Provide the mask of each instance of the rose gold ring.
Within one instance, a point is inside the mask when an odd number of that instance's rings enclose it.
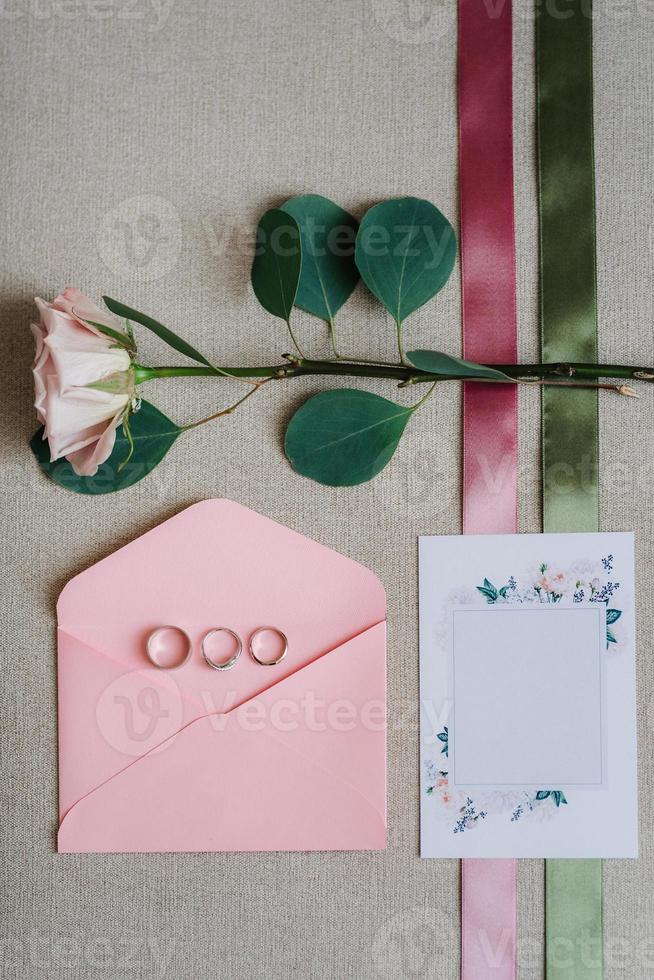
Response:
[[[179,669],[185,665],[191,656],[192,646],[190,638],[186,632],[178,626],[170,625],[164,625],[156,628],[149,633],[146,642],[146,654],[151,663],[158,669],[173,670]],[[165,634],[173,634],[182,638],[186,648],[178,662],[170,664],[160,661],[161,652],[165,652]]]
[[[254,660],[259,664],[265,666],[272,666],[281,662],[285,657],[288,651],[288,640],[285,634],[280,630],[274,627],[263,626],[258,628],[251,634],[249,642],[249,651]],[[281,639],[283,646],[281,653],[274,659],[266,660],[257,655],[254,648],[255,645],[254,640],[263,633],[273,633]]]

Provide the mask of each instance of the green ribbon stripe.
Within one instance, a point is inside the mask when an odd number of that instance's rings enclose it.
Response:
[[[597,346],[592,71],[592,11],[586,0],[572,0],[560,6],[539,5],[537,17],[537,77],[542,343],[543,361],[597,361]],[[598,468],[598,401],[596,392],[543,389],[542,398],[543,527],[546,532],[597,531],[599,524]],[[602,980],[602,885],[600,860],[547,860],[546,865],[546,980]]]

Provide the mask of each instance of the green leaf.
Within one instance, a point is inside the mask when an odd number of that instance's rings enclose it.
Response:
[[[448,734],[444,732],[437,734],[438,739],[442,741],[443,742],[448,742]]]
[[[328,322],[332,321],[335,315],[349,297],[359,280],[359,274],[353,257],[358,223],[355,218],[331,200],[316,194],[309,194],[291,198],[279,209],[295,218],[300,231],[302,256],[301,270],[295,305],[300,308]]]
[[[483,379],[516,383],[510,376],[494,368],[482,365],[436,351],[426,350],[417,350],[406,353],[407,359],[420,371],[431,374],[458,378]]]
[[[622,610],[612,609],[607,609],[606,616],[606,621],[608,626],[614,623],[620,618],[622,614]]]
[[[29,444],[39,464],[46,474],[62,487],[81,494],[96,495],[109,493],[124,489],[134,484],[147,475],[163,458],[183,430],[147,401],[142,401],[140,410],[131,416],[129,423],[133,451],[130,458],[130,442],[121,425],[117,432],[115,446],[109,459],[100,466],[94,477],[83,477],[76,475],[69,461],[62,459],[51,463],[48,443],[43,438],[43,427],[39,428]]]
[[[136,353],[136,348],[133,336],[127,333],[123,333],[110,327],[103,323],[80,317],[82,321],[96,328],[102,333],[116,342],[120,346],[132,353]]]
[[[293,468],[302,475],[329,486],[350,486],[362,483],[373,478],[388,464],[413,412],[413,407],[404,407],[372,393],[350,389],[339,389],[320,393],[304,403],[291,419],[285,438],[285,452]]]
[[[547,791],[543,790],[539,790],[536,794],[536,800],[543,800],[547,799],[550,795],[550,791],[548,789]]]
[[[486,578],[484,578],[483,585],[476,587],[479,592],[487,598],[488,602],[494,602],[497,600],[499,593],[492,583]]]
[[[192,359],[209,367],[214,367],[202,354],[168,328],[149,316],[107,296],[103,296],[103,300],[110,311],[118,316],[138,323],[150,330],[172,348]]]
[[[369,210],[362,220],[356,242],[355,260],[364,282],[398,323],[432,298],[446,283],[453,269],[456,253],[456,240],[453,228],[440,211],[428,201],[410,197],[383,201]]]
[[[257,230],[257,246],[251,272],[252,286],[259,303],[270,313],[284,320],[288,323],[298,290],[302,263],[302,253],[299,227],[294,217],[280,209],[271,209],[261,217]]]
[[[607,648],[610,643],[612,643],[617,644],[617,640],[615,636],[611,630],[607,628]]]

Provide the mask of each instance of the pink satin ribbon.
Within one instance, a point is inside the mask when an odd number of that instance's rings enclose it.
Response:
[[[459,0],[459,160],[464,357],[470,360],[496,363],[515,362],[517,351],[512,137],[512,40],[510,0]],[[465,533],[516,532],[517,523],[517,394],[515,386],[471,383],[464,387],[464,529]]]
[[[464,357],[471,360],[498,363],[516,361],[517,346],[512,137],[512,29],[510,0],[459,0],[458,90],[459,100],[459,156]],[[515,386],[471,383],[464,385],[463,440],[463,533],[516,533],[517,527],[517,392]],[[465,859],[461,871],[462,980],[516,980],[516,885],[517,861],[508,860]]]

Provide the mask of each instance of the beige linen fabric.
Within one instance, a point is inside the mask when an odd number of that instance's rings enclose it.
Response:
[[[348,490],[322,488],[293,474],[282,454],[282,432],[292,410],[320,381],[273,385],[231,418],[187,435],[149,479],[114,497],[85,498],[61,490],[41,476],[26,446],[34,425],[30,376],[32,296],[50,297],[70,283],[97,297],[106,292],[159,317],[222,363],[270,362],[288,346],[282,327],[258,308],[249,288],[249,235],[259,213],[293,193],[316,191],[332,197],[357,214],[379,198],[406,193],[430,198],[457,224],[455,0],[5,0],[0,11],[3,108],[2,414],[3,570],[2,718],[3,976],[10,978],[185,978],[221,980],[455,979],[458,971],[458,864],[418,859],[418,680],[416,535],[459,532],[460,402],[456,387],[444,388],[412,423],[393,463],[371,484]],[[368,565],[384,580],[389,600],[389,849],[381,853],[57,856],[55,600],[68,578],[188,505],[209,496],[229,496]],[[600,345],[603,360],[653,364],[653,9],[643,0],[598,5],[595,46]],[[654,977],[652,696],[654,612],[654,389],[637,402],[608,394],[601,398],[603,528],[637,531],[639,593],[639,707],[642,855],[639,861],[605,862],[607,979]],[[533,22],[530,3],[515,10],[515,161],[521,358],[537,358],[537,223],[534,154]],[[520,864],[520,979],[542,978],[543,863]],[[538,393],[524,390],[521,394],[521,530],[539,530]],[[409,345],[459,350],[459,286],[456,274],[439,298],[412,318],[406,334]],[[344,348],[358,352],[392,350],[392,326],[360,289],[340,317]],[[228,384],[217,380],[157,385],[148,395],[175,419],[190,420],[226,402]],[[140,330],[142,359],[153,364],[177,360]],[[325,341],[321,327],[305,317],[299,329],[314,350]],[[394,396],[388,382],[370,383],[368,389]]]

